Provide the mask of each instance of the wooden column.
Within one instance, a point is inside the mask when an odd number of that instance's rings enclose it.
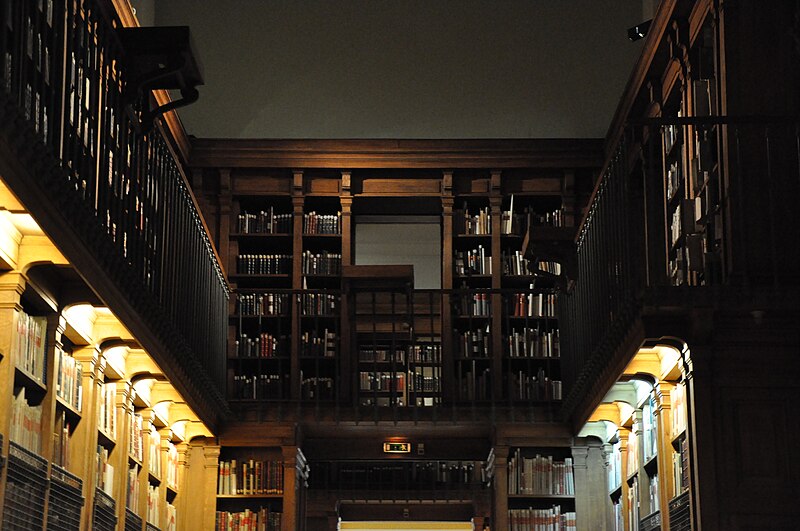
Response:
[[[501,171],[495,169],[491,174],[491,194],[489,198],[491,219],[491,264],[492,270],[491,287],[495,290],[500,290],[502,275],[501,246],[502,198],[500,184]],[[502,361],[503,343],[502,330],[503,296],[498,292],[491,294],[491,322],[490,329],[491,333],[492,377],[492,405],[496,404],[503,400],[503,380]]]
[[[715,445],[715,398],[712,382],[713,376],[710,360],[711,352],[694,346],[691,351],[682,352],[681,371],[686,382],[687,429],[686,436],[689,442],[690,486],[691,510],[694,529],[717,529],[719,522],[715,464],[717,459]]]
[[[297,446],[282,446],[282,452],[283,470],[284,474],[283,495],[284,502],[283,504],[282,531],[294,531],[298,528],[296,498],[296,470]]]
[[[124,523],[127,498],[127,480],[129,461],[130,445],[131,419],[133,415],[133,405],[134,391],[130,382],[126,381],[118,381],[116,391],[117,425],[117,443],[115,449],[115,456],[114,465],[119,467],[115,469],[115,486],[119,489],[115,494],[117,515],[118,521]]]
[[[303,288],[302,264],[303,240],[303,223],[304,207],[303,170],[294,170],[292,188],[293,222],[293,239],[292,288],[297,289]],[[293,301],[291,312],[291,342],[290,395],[291,399],[300,401],[300,345],[299,340],[301,331],[300,322],[300,309],[297,300],[298,295]]]
[[[672,472],[672,462],[671,427],[672,423],[671,400],[671,393],[675,386],[669,382],[660,381],[654,387],[654,393],[656,405],[655,412],[657,427],[657,460],[659,483],[659,502],[661,517],[662,529],[669,529],[669,501],[675,491],[674,478]]]
[[[196,511],[196,507],[194,507],[187,501],[194,492],[195,484],[190,481],[189,471],[190,461],[190,445],[186,442],[182,442],[176,445],[178,453],[178,463],[177,494],[173,502],[176,512],[176,530],[187,529],[182,523],[189,511]]]
[[[509,446],[495,446],[495,466],[494,489],[494,512],[493,529],[500,530],[509,530],[508,507],[508,464]]]
[[[582,524],[588,523],[597,516],[592,511],[592,506],[591,499],[597,486],[590,476],[588,466],[589,449],[587,445],[589,441],[583,440],[580,441],[576,440],[576,445],[572,447],[571,451],[573,459],[573,465],[575,488],[575,510],[577,515],[578,529],[580,530],[593,528]]]
[[[187,525],[184,529],[214,529],[216,516],[217,477],[219,464],[220,447],[217,445],[208,445],[202,446],[203,468],[203,481],[199,484],[201,489],[199,493],[204,501],[202,513],[202,527],[196,528]]]
[[[97,427],[97,404],[99,383],[102,382],[101,355],[98,347],[93,345],[73,349],[72,356],[81,364],[83,397],[82,408],[82,419],[73,432],[70,449],[71,472],[83,479],[82,492],[85,501],[81,519],[81,529],[86,530],[90,529],[91,521],[91,510],[94,496],[96,472],[96,450],[98,438]]]
[[[47,326],[45,340],[46,347],[45,360],[47,379],[47,391],[42,404],[42,416],[41,420],[42,434],[42,450],[41,455],[52,463],[54,447],[53,431],[57,414],[56,407],[56,391],[57,381],[56,352],[63,349],[62,336],[66,326],[66,321],[64,317],[56,313],[47,314]]]
[[[352,225],[351,213],[353,199],[351,193],[351,171],[341,171],[341,193],[340,198],[342,217],[342,265],[350,265],[354,264],[354,255]]]
[[[611,486],[608,481],[609,475],[609,471],[613,457],[613,445],[607,442],[602,445],[602,456],[603,474],[605,479],[603,492],[604,498],[605,515],[602,522],[604,529],[614,529],[614,513],[611,499],[609,495]]]
[[[629,529],[628,519],[628,515],[631,509],[629,506],[628,495],[629,489],[627,479],[629,474],[628,465],[628,437],[630,432],[627,428],[620,426],[618,430],[620,439],[621,485],[621,505],[624,518],[624,523],[625,531],[637,531]]]
[[[151,428],[153,424],[154,414],[152,409],[148,408],[141,411],[142,418],[143,446],[143,452],[142,469],[139,476],[140,486],[140,491],[139,506],[136,512],[141,517],[143,521],[147,522],[148,496],[148,492],[151,465],[150,453],[151,435]],[[153,474],[161,483],[160,469]]]
[[[453,286],[453,213],[454,199],[452,193],[452,184],[453,170],[443,172],[441,189],[442,193],[442,261],[441,286],[443,290],[451,290]],[[447,293],[443,293],[441,301],[441,334],[442,364],[442,394],[444,402],[455,403],[456,397],[454,380],[455,376],[455,365],[453,351],[453,332],[451,302],[451,296]]]
[[[158,525],[160,529],[165,529],[167,520],[166,515],[168,477],[169,457],[169,445],[172,438],[172,431],[169,427],[159,430],[161,437],[161,483],[159,491],[159,520]]]

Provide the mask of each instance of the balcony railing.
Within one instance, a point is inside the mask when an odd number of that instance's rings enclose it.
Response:
[[[800,234],[796,203],[800,187],[800,137],[796,119],[705,117],[695,118],[652,119],[629,126],[604,167],[577,240],[578,276],[574,291],[561,297],[563,317],[562,340],[565,361],[565,383],[572,391],[565,404],[568,408],[611,360],[643,306],[666,307],[711,306],[730,301],[776,306],[787,292],[784,288],[797,286],[800,275],[797,246]]]
[[[557,293],[551,277],[533,280],[542,286],[500,289],[414,290],[410,292],[360,292],[347,294],[337,290],[241,289],[236,291],[228,364],[228,395],[233,407],[244,418],[305,419],[365,422],[432,421],[525,422],[558,420],[562,394]]]
[[[23,166],[27,166],[34,181],[16,183],[20,198],[33,198],[27,206],[36,218],[53,218],[49,204],[57,210],[54,225],[66,224],[76,233],[82,247],[93,256],[156,337],[184,375],[174,375],[184,387],[193,387],[198,395],[208,393],[215,408],[223,407],[225,332],[228,293],[225,279],[190,191],[165,133],[160,127],[147,134],[136,133],[127,109],[143,108],[148,102],[132,101],[126,91],[127,76],[126,57],[114,28],[123,27],[110,2],[102,0],[4,0],[0,9],[0,136]],[[66,253],[74,264],[81,258]]]

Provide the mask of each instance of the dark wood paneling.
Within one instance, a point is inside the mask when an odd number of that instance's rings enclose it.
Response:
[[[505,139],[483,140],[257,140],[235,139],[194,139],[190,164],[195,167],[268,168],[418,168],[563,168],[598,167],[602,162],[602,141],[598,139]]]

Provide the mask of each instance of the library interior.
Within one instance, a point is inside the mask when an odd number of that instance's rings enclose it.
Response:
[[[572,0],[556,2],[462,0],[250,2],[123,0],[0,0],[0,530],[134,531],[494,530],[503,531],[797,530],[800,526],[800,462],[791,446],[800,439],[800,418],[788,409],[800,389],[800,215],[800,0]]]

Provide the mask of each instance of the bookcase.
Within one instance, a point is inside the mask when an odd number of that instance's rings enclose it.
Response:
[[[575,506],[575,478],[570,448],[546,448],[526,447],[512,449],[508,459],[508,521],[509,529],[521,529],[558,525],[560,529],[572,530],[577,529]]]
[[[687,419],[681,357],[676,346],[657,345],[639,350],[624,370],[621,379],[610,389],[581,432],[580,436],[593,435],[604,443],[604,481],[608,494],[607,516],[615,530],[636,529],[650,530],[691,529],[688,483],[691,474],[686,426]]]
[[[179,448],[189,436],[208,433],[144,350],[138,349],[127,331],[108,310],[85,304],[73,304],[63,309],[51,306],[37,282],[49,286],[51,271],[33,271],[28,279],[7,271],[0,272],[4,292],[17,301],[0,309],[3,319],[0,328],[0,390],[4,406],[0,421],[0,433],[7,433],[2,452],[8,459],[0,482],[3,528],[62,529],[141,529],[175,530],[182,479]],[[168,441],[150,451],[153,431],[160,426]],[[148,515],[147,489],[160,484],[163,476],[164,486],[150,502],[153,508]],[[148,474],[155,459],[157,473]]]
[[[225,530],[232,530],[254,525],[269,531],[278,531],[282,529],[282,522],[284,487],[284,465],[280,448],[246,447],[223,447],[220,452],[217,477],[216,516],[216,529]]]
[[[663,118],[677,118],[674,124],[662,126],[660,157],[662,167],[666,233],[667,277],[672,285],[703,285],[720,282],[724,268],[724,242],[726,229],[720,202],[724,196],[719,153],[723,137],[720,124],[711,122],[682,123],[681,118],[701,119],[719,115],[718,104],[717,58],[715,26],[710,17],[703,22],[691,44],[686,44],[686,38],[677,27],[672,27],[668,37],[679,57],[685,57],[686,68],[670,67],[664,73],[666,96],[660,113]]]

